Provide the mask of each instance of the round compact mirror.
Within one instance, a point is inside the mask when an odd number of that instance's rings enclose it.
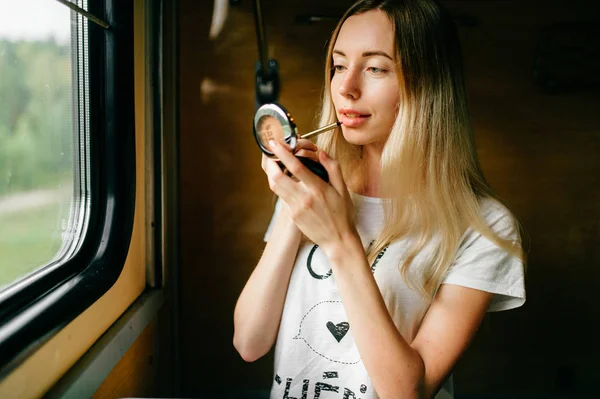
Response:
[[[283,145],[286,145],[293,152],[294,152],[298,138],[309,138],[317,135],[341,125],[340,122],[333,123],[301,136],[298,135],[298,131],[292,116],[285,108],[278,104],[263,104],[256,112],[254,119],[254,136],[257,143],[262,152],[267,156],[272,158],[276,157],[268,145],[271,140],[276,141]],[[328,183],[328,175],[325,169],[320,163],[308,158],[298,156],[297,158],[308,168]],[[284,165],[278,161],[279,166],[284,170]]]
[[[297,128],[291,115],[282,106],[275,104],[265,104],[258,109],[254,118],[254,136],[259,146],[265,155],[270,157],[274,157],[274,155],[269,147],[269,141],[276,141],[283,145],[286,144],[293,151],[295,148],[297,140]]]

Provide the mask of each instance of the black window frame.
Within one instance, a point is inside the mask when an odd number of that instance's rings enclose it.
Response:
[[[109,24],[106,29],[88,20],[89,90],[90,209],[89,223],[79,250],[71,258],[46,273],[42,272],[19,286],[19,290],[0,300],[0,380],[5,377],[34,351],[46,342],[59,330],[73,320],[95,302],[115,284],[124,266],[132,236],[135,205],[135,180],[136,176],[134,82],[133,0],[88,0],[88,11]]]

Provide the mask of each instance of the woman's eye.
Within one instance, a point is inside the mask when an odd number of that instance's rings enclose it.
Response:
[[[339,65],[334,65],[333,67],[334,71],[339,72],[343,71],[344,67],[345,66]]]
[[[368,70],[374,74],[382,74],[386,72],[387,71],[381,68],[373,67],[369,67]]]

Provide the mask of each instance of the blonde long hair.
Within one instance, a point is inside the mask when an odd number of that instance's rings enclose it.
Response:
[[[412,289],[431,299],[455,258],[462,236],[468,227],[475,229],[511,254],[524,261],[519,224],[512,214],[517,240],[504,239],[493,232],[480,213],[480,199],[491,198],[501,203],[484,178],[477,156],[468,113],[459,42],[451,16],[433,0],[360,0],[347,11],[335,29],[329,42],[325,72],[325,82],[319,126],[334,123],[337,119],[330,93],[333,73],[332,54],[341,26],[348,17],[372,10],[382,10],[390,19],[394,27],[396,68],[400,89],[400,98],[397,117],[384,147],[381,159],[381,184],[380,195],[383,199],[385,223],[381,234],[366,251],[370,264],[379,252],[392,241],[411,237],[409,250],[398,266],[403,278]],[[361,147],[345,142],[340,127],[335,133],[319,136],[317,145],[339,161],[347,181],[361,181],[364,177],[361,166]],[[428,243],[434,245],[431,257],[418,277],[408,272],[412,262]]]

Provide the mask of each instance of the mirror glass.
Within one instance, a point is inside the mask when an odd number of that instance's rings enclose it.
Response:
[[[274,155],[269,147],[269,141],[273,140],[288,145],[291,150],[294,150],[297,142],[297,128],[291,115],[281,106],[277,104],[265,104],[258,109],[254,118],[254,136],[261,150],[269,157],[273,157]]]

